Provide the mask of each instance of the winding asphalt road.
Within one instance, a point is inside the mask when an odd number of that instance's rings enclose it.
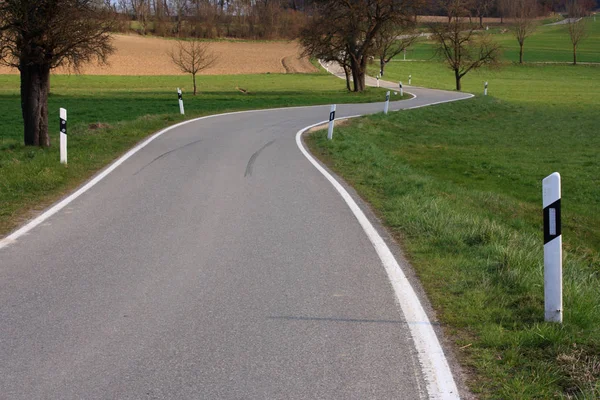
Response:
[[[378,254],[343,199],[299,150],[294,137],[300,128],[328,118],[329,105],[228,114],[194,121],[165,132],[118,166],[114,171],[27,234],[0,242],[0,399],[236,399],[414,399],[430,396],[408,327]],[[418,98],[391,104],[391,111],[468,97],[457,93],[409,88]],[[337,117],[380,112],[384,105],[380,104],[338,105]]]

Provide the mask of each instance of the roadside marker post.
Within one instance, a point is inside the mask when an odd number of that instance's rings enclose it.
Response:
[[[544,242],[544,279],[545,321],[563,323],[562,277],[562,246],[561,223],[561,178],[559,173],[555,172],[542,180],[543,197]]]
[[[486,81],[484,85],[484,95],[487,96],[488,92],[488,82]]]
[[[335,117],[336,105],[334,104],[331,106],[329,118],[328,136],[328,140],[332,140],[334,125]]]
[[[390,95],[390,91],[387,91],[386,95],[386,99],[384,107],[384,114],[388,114],[389,106]]]
[[[403,94],[403,85],[401,81],[399,83],[400,95],[402,98]]]
[[[380,77],[378,74],[376,78],[377,80],[377,88],[381,87],[380,86],[380,81],[379,83],[380,79]]]
[[[181,115],[184,115],[184,108],[182,96],[182,92],[180,88],[177,88],[178,96],[179,106]]]
[[[67,164],[67,110],[61,107],[59,111],[60,117],[60,162],[63,164]]]
[[[411,85],[412,75],[409,75],[409,77],[408,84]]]

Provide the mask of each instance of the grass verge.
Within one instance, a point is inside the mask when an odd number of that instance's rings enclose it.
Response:
[[[327,74],[318,73],[301,75],[277,74],[199,77],[200,94],[196,97],[184,92],[186,117],[179,116],[176,87],[189,88],[192,79],[185,76],[132,77],[116,76],[53,76],[49,101],[51,142],[55,145],[48,149],[23,147],[18,75],[0,75],[0,195],[0,236],[6,234],[32,216],[36,211],[44,208],[81,183],[149,134],[181,120],[199,116],[231,111],[320,104],[383,101],[385,94],[384,90],[372,89],[363,94],[347,93],[342,81]],[[67,167],[59,165],[58,132],[58,110],[61,106],[68,110],[69,134],[69,163]],[[236,88],[244,88],[248,93],[243,93]]]
[[[453,339],[463,365],[473,372],[468,386],[482,398],[600,398],[600,215],[600,168],[597,150],[600,146],[596,128],[600,122],[597,110],[598,68],[546,67],[514,67],[495,71],[493,97],[479,96],[470,100],[403,112],[360,118],[337,130],[334,141],[327,141],[323,130],[309,136],[307,141],[312,151],[357,189],[358,193],[370,203],[406,250],[448,335]],[[564,303],[564,325],[546,324],[543,319],[543,247],[541,212],[541,179],[555,170],[563,175]],[[412,73],[414,83],[451,89],[452,74],[437,63],[423,63],[423,69]],[[482,91],[481,77],[474,74],[466,80],[466,87]],[[387,78],[408,75],[407,71],[390,68]]]

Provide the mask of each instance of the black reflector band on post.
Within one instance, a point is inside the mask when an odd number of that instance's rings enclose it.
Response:
[[[60,119],[60,132],[66,134],[67,134],[67,121],[61,118]]]
[[[182,100],[182,94],[180,93],[178,93],[178,99],[181,100]]]
[[[559,199],[553,203],[543,209],[544,231],[544,244],[548,243],[557,237],[561,235],[561,200]]]
[[[330,112],[329,121],[333,121],[335,118],[335,111],[331,111],[333,112]]]

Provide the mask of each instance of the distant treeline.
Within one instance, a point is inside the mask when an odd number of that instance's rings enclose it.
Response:
[[[316,3],[324,0],[97,0],[101,6],[111,9],[115,16],[115,28],[122,32],[135,31],[141,34],[149,34],[165,36],[207,38],[274,39],[290,39],[297,38],[300,31],[312,14]],[[488,17],[507,18],[507,0],[459,0],[463,9],[462,15],[480,19]],[[441,16],[448,15],[448,7],[455,7],[456,0],[417,0],[419,15],[434,15]],[[567,0],[538,0],[539,15],[566,11]],[[589,10],[600,7],[600,0],[581,0]]]
[[[124,32],[132,30],[142,34],[152,34],[160,36],[194,37],[199,38],[218,38],[222,37],[252,39],[291,39],[297,37],[307,18],[307,0],[191,0],[103,0],[103,6],[110,8],[115,14],[117,29]]]

